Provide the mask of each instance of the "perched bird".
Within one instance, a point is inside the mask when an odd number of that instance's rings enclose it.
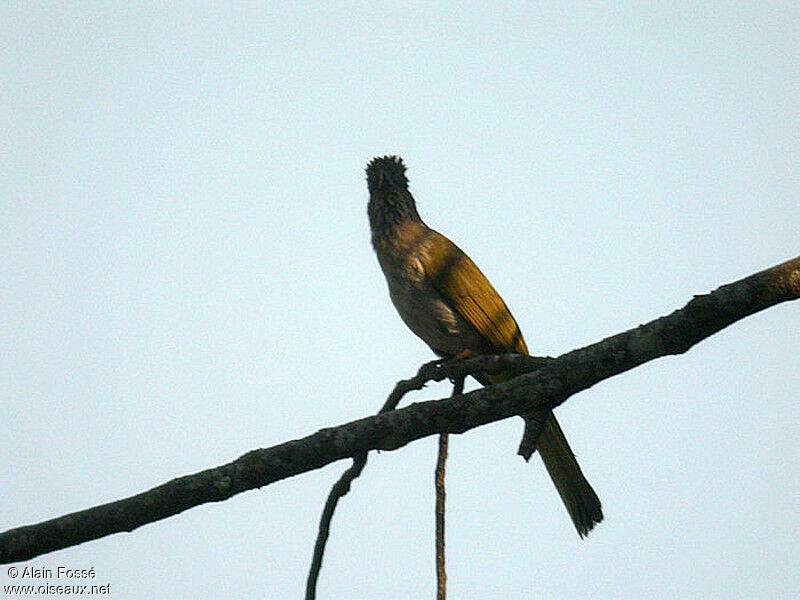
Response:
[[[449,239],[425,225],[418,213],[414,199],[408,188],[405,166],[401,158],[394,156],[373,158],[366,169],[369,194],[368,213],[371,231],[371,241],[388,284],[391,300],[406,325],[436,353],[445,358],[480,354],[513,352],[529,354],[521,331],[505,303],[473,261]],[[600,501],[583,474],[552,411],[543,424],[528,423],[530,430],[542,430],[535,445],[580,536],[584,536],[603,519]],[[513,373],[500,376],[479,376],[478,380],[485,385],[511,379]]]

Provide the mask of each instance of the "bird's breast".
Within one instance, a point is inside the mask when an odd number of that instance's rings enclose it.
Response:
[[[448,305],[426,276],[421,266],[412,260],[401,267],[394,269],[384,269],[392,302],[402,319],[410,329],[437,353],[456,356],[466,350],[477,352],[489,351],[488,343],[469,322]]]

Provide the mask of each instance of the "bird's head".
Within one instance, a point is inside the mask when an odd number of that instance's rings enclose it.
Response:
[[[405,174],[406,167],[400,157],[391,155],[381,157],[377,157],[371,160],[367,166],[366,170],[368,187],[370,194],[374,194],[379,191],[402,190],[408,190],[408,180]]]
[[[415,201],[408,188],[408,180],[405,174],[406,168],[401,158],[397,156],[375,157],[367,166],[366,171],[368,188],[370,196],[368,207],[368,214],[373,235],[373,241],[381,236],[388,235],[397,227],[408,221],[422,222],[416,208]]]

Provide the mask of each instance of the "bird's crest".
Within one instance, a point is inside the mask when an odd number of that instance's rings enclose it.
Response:
[[[405,174],[406,167],[400,157],[393,155],[388,155],[381,157],[377,157],[371,160],[366,169],[368,188],[371,193],[382,189],[393,188],[404,190],[408,189],[408,180]]]

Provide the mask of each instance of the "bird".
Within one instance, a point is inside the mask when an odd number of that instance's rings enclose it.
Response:
[[[410,190],[404,162],[399,156],[388,155],[373,158],[365,168],[369,198],[367,210],[371,234],[371,243],[387,283],[391,300],[403,322],[439,356],[446,359],[485,354],[509,353],[528,354],[528,348],[518,325],[505,303],[486,277],[466,253],[445,236],[427,226],[420,216]],[[531,418],[526,419],[526,431],[539,431],[535,446],[580,537],[584,538],[603,517],[601,502],[585,477],[554,414],[550,413],[536,422]],[[475,378],[484,386],[513,378],[513,372],[497,375],[479,375]],[[528,453],[520,452],[527,459],[535,448],[532,444]]]

